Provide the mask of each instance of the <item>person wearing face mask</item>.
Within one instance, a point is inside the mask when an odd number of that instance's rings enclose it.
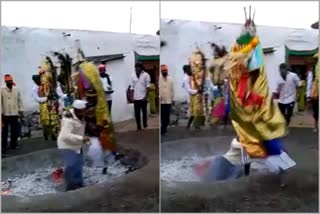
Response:
[[[170,118],[171,108],[173,104],[174,106],[174,87],[172,78],[168,75],[168,69],[167,65],[161,65],[160,89],[160,93],[161,111],[161,135],[166,135],[167,133],[167,128],[170,122]]]
[[[23,105],[21,95],[18,89],[15,85],[12,76],[8,74],[4,75],[5,85],[1,90],[1,96],[2,118],[3,122],[2,135],[2,157],[7,156],[8,138],[9,126],[10,128],[10,149],[17,149],[17,144],[19,132],[19,116],[22,117],[23,115]]]
[[[281,112],[286,120],[288,126],[290,123],[294,108],[297,94],[297,88],[301,86],[301,82],[298,76],[294,73],[290,71],[289,71],[288,67],[285,63],[281,63],[279,67],[281,79],[278,83],[276,94],[278,94],[279,98],[278,104]]]

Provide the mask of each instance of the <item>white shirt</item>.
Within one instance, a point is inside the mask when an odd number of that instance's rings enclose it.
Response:
[[[189,76],[186,74],[185,73],[183,84],[183,88],[187,91],[189,95],[193,95],[197,93],[198,93],[198,91],[191,88],[190,80],[190,76]]]
[[[40,97],[38,93],[39,91],[39,86],[35,84],[34,85],[32,89],[32,96],[35,102],[40,103],[46,102],[47,101],[47,97]],[[61,111],[64,107],[64,99],[66,96],[63,92],[61,87],[59,85],[56,89],[56,92],[59,97],[59,107]]]
[[[64,100],[67,96],[67,95],[63,93],[61,86],[59,85],[58,87],[57,85],[56,92],[59,97],[59,105],[60,111],[63,111],[64,107],[65,109],[64,103],[65,105]]]
[[[35,84],[34,85],[32,89],[32,96],[35,102],[40,103],[46,102],[47,100],[47,98],[45,97],[40,97],[38,94],[39,90],[39,86]]]
[[[73,116],[69,117],[64,116],[61,122],[61,127],[59,135],[57,141],[58,149],[69,149],[73,150],[79,153],[83,145],[83,136],[85,136],[85,122],[78,119],[74,113],[74,111],[72,108],[69,112]]]
[[[297,87],[301,86],[302,85],[300,80],[298,76],[294,73],[289,71],[286,77],[286,80],[281,79],[278,83],[278,89],[280,93],[279,103],[284,104],[288,104],[294,102],[296,102]]]
[[[313,73],[310,71],[307,76],[307,82],[306,95],[307,99],[309,96],[310,98],[311,92],[313,81]]]
[[[105,77],[102,78],[101,76],[100,78],[102,82],[103,87],[105,92],[110,91],[112,91],[113,90],[112,85],[112,79],[110,75],[109,76],[109,80],[110,78],[111,86],[108,82],[108,79]],[[112,100],[112,94],[105,93],[106,95],[107,100],[110,101]]]
[[[184,74],[182,86],[182,88],[186,89],[186,82],[190,81],[189,80],[189,76],[186,74]]]
[[[132,75],[131,86],[131,90],[134,90],[134,100],[141,100],[145,98],[147,93],[147,88],[149,88],[150,84],[150,78],[149,74],[144,71],[142,71],[138,79],[136,72],[135,74],[135,71]]]

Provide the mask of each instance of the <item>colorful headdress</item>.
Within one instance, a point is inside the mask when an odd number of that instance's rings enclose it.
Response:
[[[193,75],[193,79],[194,79],[193,83],[195,88],[199,89],[197,90],[203,89],[206,75],[206,61],[204,53],[198,48],[193,52],[193,53],[189,61]]]
[[[64,86],[65,90],[66,95],[70,95],[72,90],[72,76],[71,78],[72,72],[72,60],[68,54],[64,54],[57,52],[52,53],[58,58],[60,65],[60,72],[57,78],[57,80],[60,84]]]
[[[48,57],[46,57],[41,63],[39,67],[40,71],[39,72],[40,74],[46,72],[52,72],[54,67],[53,64],[52,60]]]
[[[209,71],[211,75],[211,78],[214,84],[217,85],[224,85],[225,83],[225,78],[227,77],[227,73],[224,67],[227,60],[227,56],[228,52],[226,50],[225,46],[219,46],[214,43],[212,43],[211,46],[214,50],[214,56],[210,64]]]
[[[71,57],[73,58],[73,63],[74,65],[78,65],[82,62],[86,61],[85,55],[84,54],[81,48],[80,42],[81,41],[77,40],[75,42],[75,49],[76,51],[75,56]]]
[[[225,46],[219,46],[214,43],[212,43],[211,46],[214,50],[214,58],[219,58],[223,57],[228,54],[228,53]]]
[[[229,74],[239,78],[241,73],[240,71],[244,69],[239,67],[245,67],[246,72],[250,72],[258,69],[263,66],[263,53],[258,36],[256,34],[256,26],[254,22],[255,11],[251,18],[251,7],[250,5],[249,14],[249,18],[247,18],[247,13],[245,8],[244,8],[246,20],[241,33],[239,37],[237,38],[236,43],[232,48],[229,58],[229,62],[226,69],[230,71]],[[237,69],[233,69],[236,65]],[[231,72],[237,70],[237,72]]]

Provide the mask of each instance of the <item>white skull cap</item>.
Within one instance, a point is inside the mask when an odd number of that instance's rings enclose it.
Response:
[[[86,107],[87,101],[83,100],[75,100],[72,105],[73,107],[74,108],[80,110],[86,109]]]

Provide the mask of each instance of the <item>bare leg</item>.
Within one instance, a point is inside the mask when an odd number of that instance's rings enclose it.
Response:
[[[287,185],[286,178],[288,173],[286,172],[288,171],[282,171],[279,173],[280,179],[280,187],[283,189],[287,187]]]

